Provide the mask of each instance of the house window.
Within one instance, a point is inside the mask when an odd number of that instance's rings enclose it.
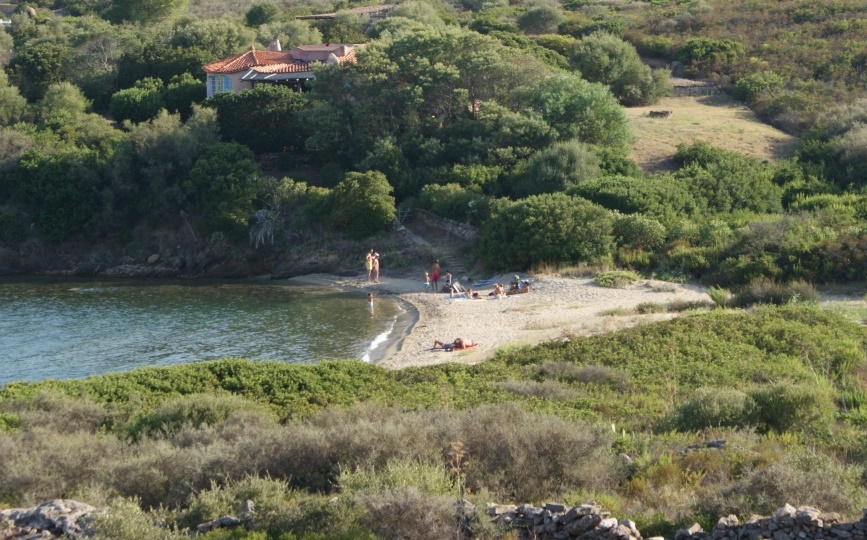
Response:
[[[232,92],[232,80],[230,75],[207,75],[207,96],[211,97],[216,94],[226,92]]]

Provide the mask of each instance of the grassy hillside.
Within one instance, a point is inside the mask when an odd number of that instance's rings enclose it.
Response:
[[[636,139],[631,145],[631,157],[646,172],[658,172],[662,170],[674,170],[676,165],[673,159],[678,144],[691,144],[697,141],[704,141],[715,147],[752,156],[764,160],[780,160],[792,157],[799,144],[799,140],[763,122],[750,110],[726,95],[698,97],[674,97],[664,98],[654,105],[624,109]],[[672,111],[670,118],[652,118],[647,115],[651,111]]]
[[[854,515],[863,503],[867,451],[867,329],[835,313],[793,306],[750,311],[718,311],[593,337],[502,351],[494,360],[477,366],[443,365],[392,371],[357,362],[335,362],[305,366],[230,360],[104,375],[83,380],[9,384],[0,395],[0,467],[9,473],[0,478],[0,504],[27,504],[53,497],[76,496],[98,504],[113,500],[119,516],[131,510],[115,497],[134,497],[170,524],[184,527],[234,511],[247,497],[273,512],[256,523],[263,538],[285,538],[282,532],[312,530],[334,539],[378,532],[376,517],[405,506],[433,508],[413,526],[434,530],[417,538],[437,538],[437,524],[450,522],[450,503],[463,488],[477,505],[490,501],[597,500],[620,515],[636,518],[644,534],[671,532],[678,524],[697,519],[710,526],[718,514],[768,512],[788,501]],[[688,446],[717,438],[729,441],[724,450]],[[322,510],[324,500],[336,493],[342,504]],[[496,538],[499,533],[481,528],[481,537]]]

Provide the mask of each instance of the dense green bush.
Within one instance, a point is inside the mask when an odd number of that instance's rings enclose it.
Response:
[[[190,172],[188,179],[182,186],[193,215],[200,218],[206,229],[210,232],[219,230],[230,233],[246,232],[248,220],[253,211],[253,201],[259,192],[261,183],[261,172],[252,152],[246,146],[235,143],[218,143],[203,150]]]
[[[730,485],[717,490],[702,493],[697,505],[700,510],[714,516],[719,515],[753,513],[769,515],[786,503],[800,506],[804,505],[854,515],[859,495],[857,472],[835,462],[822,454],[803,450],[789,455],[777,462],[750,471]]]
[[[601,174],[598,157],[588,146],[576,140],[557,143],[533,155],[529,160],[526,171],[523,176],[513,188],[514,194],[519,197],[564,191],[571,186],[596,178]]]
[[[207,100],[206,105],[217,109],[220,132],[224,139],[244,144],[256,152],[297,151],[303,149],[307,130],[304,124],[296,114],[307,106],[306,95],[281,86],[262,84],[249,91],[234,93],[228,92],[218,94]]]
[[[162,93],[164,86],[160,79],[147,78],[137,82],[132,88],[121,90],[112,95],[109,110],[111,115],[118,121],[129,121],[135,123],[146,121],[156,116],[159,111],[164,108],[164,103]]]
[[[601,287],[614,288],[623,288],[634,283],[642,277],[634,271],[610,271],[598,274],[594,278],[594,282]]]
[[[563,16],[558,3],[537,1],[535,4],[531,4],[528,9],[517,18],[517,22],[518,28],[528,34],[543,34],[555,32],[558,26],[563,19]]]
[[[755,417],[756,401],[747,394],[737,389],[703,387],[696,390],[690,399],[673,411],[660,425],[665,429],[676,429],[680,431],[699,431],[709,428],[731,427],[738,428],[748,428],[751,424]]]
[[[750,395],[756,403],[756,421],[765,428],[780,432],[787,431],[824,431],[832,421],[836,409],[832,395],[828,388],[820,384],[780,384],[775,386],[751,391]]]
[[[28,233],[26,225],[17,212],[6,210],[0,210],[0,242],[10,244],[16,244],[26,239]]]
[[[126,430],[132,438],[138,439],[144,436],[152,437],[156,435],[173,435],[187,427],[198,428],[204,426],[212,426],[223,422],[231,415],[237,412],[259,412],[267,415],[263,408],[244,398],[230,394],[191,394],[162,402],[152,411],[140,414],[131,420]]]
[[[60,242],[85,231],[101,208],[102,194],[106,181],[103,171],[104,164],[95,152],[67,150],[53,154],[45,154],[35,151],[29,151],[22,158],[19,165],[19,173],[22,177],[19,184],[25,200],[36,206],[36,224],[51,242]],[[92,235],[96,230],[89,230]]]
[[[658,221],[645,215],[619,215],[615,220],[613,231],[619,246],[640,250],[655,250],[662,246],[666,239],[666,228]]]
[[[607,208],[628,214],[639,213],[662,219],[669,219],[673,217],[693,214],[702,207],[703,202],[697,200],[691,190],[688,180],[668,175],[653,175],[645,178],[622,176],[606,176],[579,184],[570,189],[569,193],[578,195]]]
[[[353,237],[363,238],[383,229],[393,221],[396,214],[395,199],[391,194],[393,189],[383,173],[375,171],[364,173],[350,172],[334,189],[332,193],[333,205],[329,220],[331,226]]]
[[[595,262],[610,256],[614,245],[612,215],[605,209],[578,197],[570,197],[562,193],[532,196],[514,203],[502,203],[493,206],[491,218],[483,224],[480,233],[480,249],[484,262],[492,269],[524,269],[543,262],[556,263]]]
[[[611,93],[604,85],[587,81],[576,75],[560,74],[538,80],[531,89],[527,98],[527,104],[537,111],[556,133],[559,140],[576,139],[585,143],[616,147],[625,146],[630,136],[629,128],[623,110]]]
[[[569,56],[570,62],[581,74],[587,80],[608,85],[621,104],[628,106],[637,106],[655,103],[661,97],[670,93],[672,89],[668,80],[670,75],[668,71],[659,69],[653,70],[642,62],[635,47],[618,37],[607,33],[595,33],[584,37],[572,47]]]
[[[674,54],[675,59],[686,64],[688,73],[699,76],[705,76],[715,73],[723,73],[729,70],[731,65],[742,57],[746,52],[746,47],[742,43],[729,39],[719,39],[704,37],[688,39]]]
[[[737,81],[732,89],[732,95],[737,99],[749,103],[756,99],[760,94],[773,92],[779,90],[783,85],[785,81],[781,76],[772,71],[760,71],[742,78]]]
[[[461,187],[459,184],[450,183],[445,185],[430,184],[422,188],[419,198],[419,203],[422,208],[429,210],[441,216],[460,221],[467,221],[475,224],[487,216],[487,198],[474,190]]]
[[[765,278],[759,278],[752,281],[737,292],[732,300],[732,305],[736,307],[744,307],[759,304],[767,304],[780,305],[795,302],[813,302],[818,301],[819,295],[814,285],[801,281],[795,281],[784,284]]]
[[[751,158],[736,153],[714,148],[703,142],[698,142],[691,145],[679,145],[674,159],[683,167],[675,174],[689,184],[695,195],[704,199],[709,210],[720,212],[730,212],[736,210],[750,210],[758,212],[778,213],[782,211],[782,189],[772,181],[773,171],[771,167]]]

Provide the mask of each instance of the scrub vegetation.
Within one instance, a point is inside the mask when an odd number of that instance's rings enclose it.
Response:
[[[743,311],[720,310],[637,327],[610,334],[500,351],[493,360],[474,366],[447,364],[392,371],[353,361],[298,365],[233,359],[104,375],[80,380],[10,383],[0,395],[3,429],[0,433],[0,503],[29,505],[51,497],[78,497],[115,508],[99,523],[105,532],[161,519],[176,531],[237,511],[246,499],[255,501],[257,512],[249,538],[318,532],[328,538],[383,534],[383,519],[396,504],[414,510],[394,527],[431,530],[416,537],[435,538],[453,524],[453,503],[462,490],[474,503],[598,500],[617,513],[635,519],[644,532],[669,534],[679,525],[695,520],[712,525],[720,514],[769,513],[784,503],[808,504],[854,517],[864,503],[867,459],[867,329],[831,311],[792,305]],[[451,467],[457,442],[463,457],[459,472]],[[702,441],[726,439],[724,449],[704,447]],[[500,534],[481,527],[482,538]]]
[[[599,285],[620,287],[641,276],[708,283],[716,310],[610,334],[501,351],[485,364],[420,367],[393,372],[354,361],[291,365],[233,359],[75,380],[8,384],[0,394],[0,505],[25,505],[56,497],[75,497],[112,508],[96,522],[102,538],[170,538],[253,500],[257,509],[251,530],[207,533],[205,539],[442,538],[456,534],[453,502],[463,494],[473,502],[597,501],[618,516],[635,518],[644,535],[665,534],[694,519],[710,527],[721,514],[768,513],[787,501],[853,516],[867,501],[867,336],[863,325],[812,305],[818,286],[842,283],[864,288],[867,260],[867,9],[861,0],[699,0],[601,1],[406,0],[380,21],[351,11],[360,4],[325,0],[34,0],[14,13],[0,34],[0,264],[52,250],[65,255],[91,245],[94,262],[182,258],[167,236],[181,230],[203,249],[222,245],[227,258],[276,261],[282,253],[353,247],[376,234],[388,246],[387,230],[400,209],[418,207],[478,227],[478,241],[464,251],[484,272],[600,268]],[[629,156],[635,138],[625,107],[653,107],[672,92],[670,72],[711,81],[719,90],[790,136],[785,151],[740,152],[744,145],[713,145],[717,125],[698,116],[666,167],[644,172]],[[202,65],[268,44],[277,37],[285,50],[301,44],[358,43],[357,62],[318,66],[306,92],[268,85],[207,98]],[[639,312],[679,311],[691,307],[644,304]],[[480,538],[500,535],[482,520],[473,525]],[[329,12],[336,17],[307,23],[297,15]],[[654,119],[653,136],[667,129],[665,119]],[[699,443],[725,438],[723,450]]]

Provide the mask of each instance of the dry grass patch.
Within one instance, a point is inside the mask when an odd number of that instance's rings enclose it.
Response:
[[[632,146],[631,156],[645,172],[656,172],[673,168],[671,159],[680,143],[692,144],[697,141],[706,141],[713,146],[769,160],[777,160],[791,157],[800,140],[760,121],[752,111],[725,95],[701,97],[676,97],[664,98],[653,106],[629,108],[625,110],[636,139]],[[647,113],[651,110],[666,110],[674,113],[668,118],[650,118]]]

